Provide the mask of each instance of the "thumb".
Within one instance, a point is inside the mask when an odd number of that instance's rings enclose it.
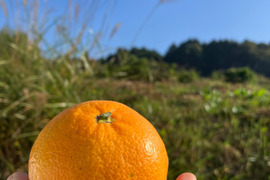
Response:
[[[17,172],[13,173],[13,174],[9,176],[7,180],[29,180],[28,177],[29,176],[25,173],[23,172]]]
[[[194,174],[187,172],[186,173],[182,173],[182,174],[178,176],[176,180],[197,180],[196,176]]]

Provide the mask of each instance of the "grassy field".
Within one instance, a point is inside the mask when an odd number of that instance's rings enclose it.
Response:
[[[56,115],[65,109],[83,101],[94,100],[113,100],[126,104],[140,113],[154,125],[165,143],[169,158],[169,167],[168,180],[174,180],[180,173],[188,171],[195,173],[199,180],[251,180],[255,179],[270,180],[270,80],[260,76],[248,83],[227,83],[218,72],[213,79],[198,77],[195,71],[179,71],[175,66],[147,59],[131,57],[124,53],[117,56],[123,59],[119,64],[101,63],[90,59],[87,55],[87,51],[97,44],[96,37],[82,40],[83,33],[87,33],[88,24],[82,25],[76,24],[77,20],[67,21],[72,14],[66,14],[60,22],[38,15],[38,1],[31,3],[24,1],[19,10],[25,9],[18,15],[25,19],[23,27],[17,31],[6,30],[0,32],[0,179],[6,179],[12,172],[20,170],[27,172],[27,163],[30,150],[37,136],[44,126]],[[84,17],[91,12],[88,18],[94,13],[92,6],[102,1],[89,1],[91,7],[74,11],[74,17],[80,16]],[[46,32],[56,28],[59,32],[55,35],[58,40],[55,44],[50,44],[45,37]],[[11,27],[17,25],[10,22]],[[44,19],[49,21],[42,24]],[[6,9],[3,3],[1,8]],[[46,48],[43,52],[40,47]],[[17,14],[9,13],[9,16]]]
[[[126,104],[140,113],[145,117],[155,126],[165,143],[170,161],[168,179],[173,180],[181,173],[187,171],[195,173],[199,179],[218,179],[222,180],[229,179],[270,179],[270,105],[269,79],[259,77],[256,82],[245,84],[232,84],[219,80],[201,78],[189,83],[182,83],[172,79],[151,82],[140,80],[119,79],[112,77],[95,77],[96,71],[105,71],[105,67],[97,63],[88,64],[93,71],[82,67],[82,61],[73,61],[63,58],[50,61],[38,56],[34,57],[34,53],[20,54],[15,53],[8,59],[0,61],[0,148],[0,179],[4,179],[11,173],[18,170],[27,171],[28,156],[32,145],[40,130],[45,126],[47,122],[64,109],[84,101],[105,99],[118,101]]]

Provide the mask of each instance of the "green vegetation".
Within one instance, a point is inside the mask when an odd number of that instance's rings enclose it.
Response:
[[[45,25],[38,28],[30,28],[29,35],[19,31],[14,32],[7,28],[0,31],[0,170],[0,179],[4,179],[13,172],[19,170],[27,172],[27,165],[29,153],[35,139],[44,126],[57,114],[63,110],[83,101],[104,99],[121,102],[136,110],[149,120],[156,128],[164,141],[169,155],[169,168],[168,179],[173,180],[181,173],[187,171],[195,173],[199,179],[212,180],[223,180],[270,179],[270,79],[260,76],[245,68],[226,70],[232,67],[248,67],[254,71],[269,76],[269,45],[257,44],[248,41],[240,44],[233,42],[225,41],[202,44],[195,40],[188,41],[178,46],[172,46],[164,58],[154,51],[134,48],[130,50],[120,49],[114,54],[105,59],[97,61],[90,58],[89,52],[84,49],[92,48],[81,42],[81,31],[72,39],[68,34],[68,25],[51,22],[61,30],[59,41],[54,45],[49,45],[43,35],[51,28]],[[59,48],[65,45],[67,51]],[[207,76],[213,73],[213,79]],[[31,9],[25,4],[25,9]]]
[[[179,82],[186,83],[192,82],[199,79],[197,78],[199,77],[196,71],[194,70],[182,70],[180,71],[179,72],[178,78]]]
[[[255,77],[255,73],[251,70],[248,68],[231,68],[227,70],[226,70],[224,74],[225,75],[225,79],[227,82],[238,83],[245,82],[249,82],[253,81]]]
[[[176,63],[183,67],[195,69],[201,73],[201,75],[206,76],[210,75],[213,71],[220,70],[225,70],[232,67],[238,68],[241,67],[248,67],[256,72],[264,75],[270,77],[270,45],[261,43],[260,44],[256,44],[247,40],[241,43],[225,40],[217,41],[213,41],[209,43],[202,44],[197,40],[189,40],[178,45],[180,46],[173,45],[170,47],[164,58],[164,62]]]
[[[41,56],[38,48],[24,48],[24,46],[15,46],[24,36],[17,36],[13,38],[12,34],[6,34],[10,40],[3,44],[12,44],[5,54],[5,59],[0,60],[0,105],[1,109],[0,134],[0,165],[1,171],[0,179],[5,179],[8,175],[16,170],[27,171],[28,156],[32,145],[40,130],[57,114],[66,108],[83,101],[98,99],[105,99],[118,101],[128,105],[136,110],[148,119],[157,129],[166,145],[170,161],[168,179],[175,179],[178,174],[185,171],[195,172],[199,179],[269,179],[270,169],[270,135],[269,131],[270,119],[270,99],[269,82],[267,78],[260,77],[252,84],[244,84],[238,83],[232,84],[219,80],[214,80],[198,77],[197,73],[186,71],[181,74],[176,65],[171,65],[142,57],[120,53],[118,57],[122,56],[117,63],[113,62],[100,62],[89,59],[72,59],[65,57],[48,60]]]

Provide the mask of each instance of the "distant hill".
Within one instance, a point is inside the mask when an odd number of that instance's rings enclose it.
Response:
[[[236,42],[227,40],[213,41],[209,43],[201,43],[195,39],[191,39],[178,45],[173,44],[164,56],[164,57],[155,51],[144,48],[133,48],[129,50],[125,49],[120,49],[114,54],[107,57],[103,62],[112,62],[118,64],[124,61],[126,62],[130,60],[130,57],[143,58],[150,60],[158,61],[162,61],[168,63],[173,63],[177,64],[179,68],[194,69],[204,76],[209,76],[214,71],[221,70],[225,70],[229,68],[236,67],[248,67],[254,71],[260,74],[270,77],[270,44],[265,44],[261,43],[257,44],[253,42],[249,41],[245,41],[241,43]]]
[[[214,70],[224,70],[233,67],[242,67],[246,66],[249,67],[256,72],[270,77],[270,44],[257,44],[250,41],[245,41],[242,43],[238,43],[234,41],[222,40],[224,41],[213,41],[209,43],[205,44],[201,44],[198,40],[194,39],[187,41],[183,43],[178,46],[174,45],[171,46],[166,54],[163,59],[165,62],[178,64],[181,67],[196,69],[198,71],[203,75],[207,76],[211,74]]]
[[[144,48],[133,48],[129,50],[123,48],[119,48],[115,54],[110,55],[104,60],[102,61],[107,62],[113,62],[119,64],[117,63],[121,63],[121,61],[126,61],[128,57],[135,56],[133,57],[140,58],[145,58],[149,60],[162,61],[163,61],[163,57],[157,51],[151,50]]]

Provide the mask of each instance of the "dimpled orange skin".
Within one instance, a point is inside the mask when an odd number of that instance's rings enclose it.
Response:
[[[165,146],[157,131],[147,120],[134,110],[120,103],[112,101],[88,101],[65,110],[52,119],[41,132],[35,142],[31,150],[29,161],[29,179],[32,180],[79,180],[84,179],[99,180],[103,179],[110,180],[130,179],[149,180],[166,180],[168,169],[168,159]],[[97,123],[97,116],[107,112],[112,112],[111,117],[115,120],[111,123]]]

